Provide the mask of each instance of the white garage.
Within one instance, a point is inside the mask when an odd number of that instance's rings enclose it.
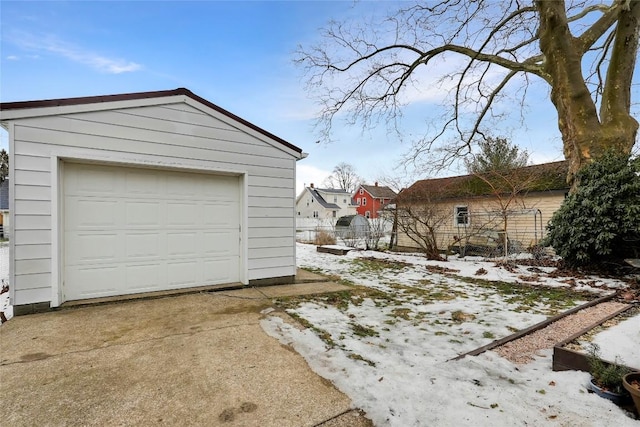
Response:
[[[10,196],[11,210],[10,275],[11,291],[16,311],[26,313],[58,306],[68,301],[225,284],[291,283],[295,275],[295,162],[304,157],[300,149],[184,89],[169,91],[0,104],[1,123],[9,132],[10,152]]]

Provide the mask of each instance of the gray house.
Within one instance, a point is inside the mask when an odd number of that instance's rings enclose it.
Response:
[[[174,90],[91,97],[4,103],[0,104],[0,124],[9,131],[10,167],[9,196],[11,205],[10,280],[13,303],[19,313],[59,306],[67,301],[214,285],[291,282],[295,275],[295,181],[296,161],[304,157],[301,149],[182,88]]]

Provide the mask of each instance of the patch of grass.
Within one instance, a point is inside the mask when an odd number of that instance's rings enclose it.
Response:
[[[555,287],[550,287],[542,285],[533,285],[521,283],[513,283],[489,281],[483,279],[464,277],[459,277],[460,280],[494,292],[505,297],[505,302],[512,304],[517,304],[515,311],[530,311],[535,308],[541,310],[546,314],[554,314],[576,305],[576,301],[585,300],[591,300],[597,298],[597,295],[591,293],[572,290],[567,288]],[[543,309],[541,305],[549,305]]]
[[[331,336],[328,332],[322,329],[317,327],[307,320],[294,312],[288,313],[302,325],[306,328],[311,330],[323,341],[327,344],[329,348],[334,348],[336,345]]]
[[[411,316],[412,310],[408,308],[394,308],[388,316],[391,316],[404,319],[405,320],[411,320]]]
[[[328,304],[332,305],[342,311],[346,311],[348,308],[350,303],[353,302],[352,295],[351,291],[341,291],[325,295],[324,301]]]
[[[374,367],[376,366],[375,362],[371,361],[372,360],[367,359],[356,353],[350,353],[348,356],[350,359],[362,361],[366,363],[370,366]]]
[[[475,315],[466,313],[460,310],[456,310],[451,313],[451,316],[452,320],[458,323],[461,323],[473,320],[475,319]]]
[[[377,337],[380,335],[379,334],[375,329],[364,326],[354,322],[353,323],[349,323],[355,335],[359,336],[360,337]]]
[[[492,332],[488,331],[484,331],[482,337],[483,335],[483,338],[491,339],[495,339],[495,335]]]
[[[425,303],[436,301],[446,301],[455,299],[459,297],[466,297],[466,294],[460,291],[446,287],[440,284],[438,285],[434,285],[430,282],[425,283],[421,280],[419,283],[422,285],[429,285],[425,287],[421,287],[409,286],[395,283],[387,284],[391,288],[399,291],[404,295],[408,297],[413,297],[421,299]]]
[[[397,272],[413,265],[405,262],[386,259],[380,259],[372,257],[367,257],[365,258],[357,258],[352,260],[352,272],[359,273],[377,273],[384,272],[389,270]]]

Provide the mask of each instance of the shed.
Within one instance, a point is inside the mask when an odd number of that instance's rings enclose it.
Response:
[[[11,207],[10,276],[12,298],[17,313],[56,307],[67,301],[224,284],[288,283],[295,278],[295,183],[296,161],[304,157],[301,149],[183,88],[173,90],[90,97],[0,103],[0,123],[9,133],[10,170],[9,199]]]
[[[361,215],[350,215],[346,216],[343,216],[338,219],[336,223],[335,230],[336,236],[337,236],[343,239],[358,239],[365,238],[369,232],[370,228],[367,218]]]

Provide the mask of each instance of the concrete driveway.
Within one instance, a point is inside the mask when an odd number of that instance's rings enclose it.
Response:
[[[346,288],[330,281],[227,291],[206,292],[73,308],[52,312],[16,317],[0,327],[0,418],[5,426],[48,425],[114,425],[299,426],[371,426],[370,422],[351,407],[350,399],[311,371],[301,356],[264,333],[259,324],[262,311],[270,307],[274,297],[341,290]]]

